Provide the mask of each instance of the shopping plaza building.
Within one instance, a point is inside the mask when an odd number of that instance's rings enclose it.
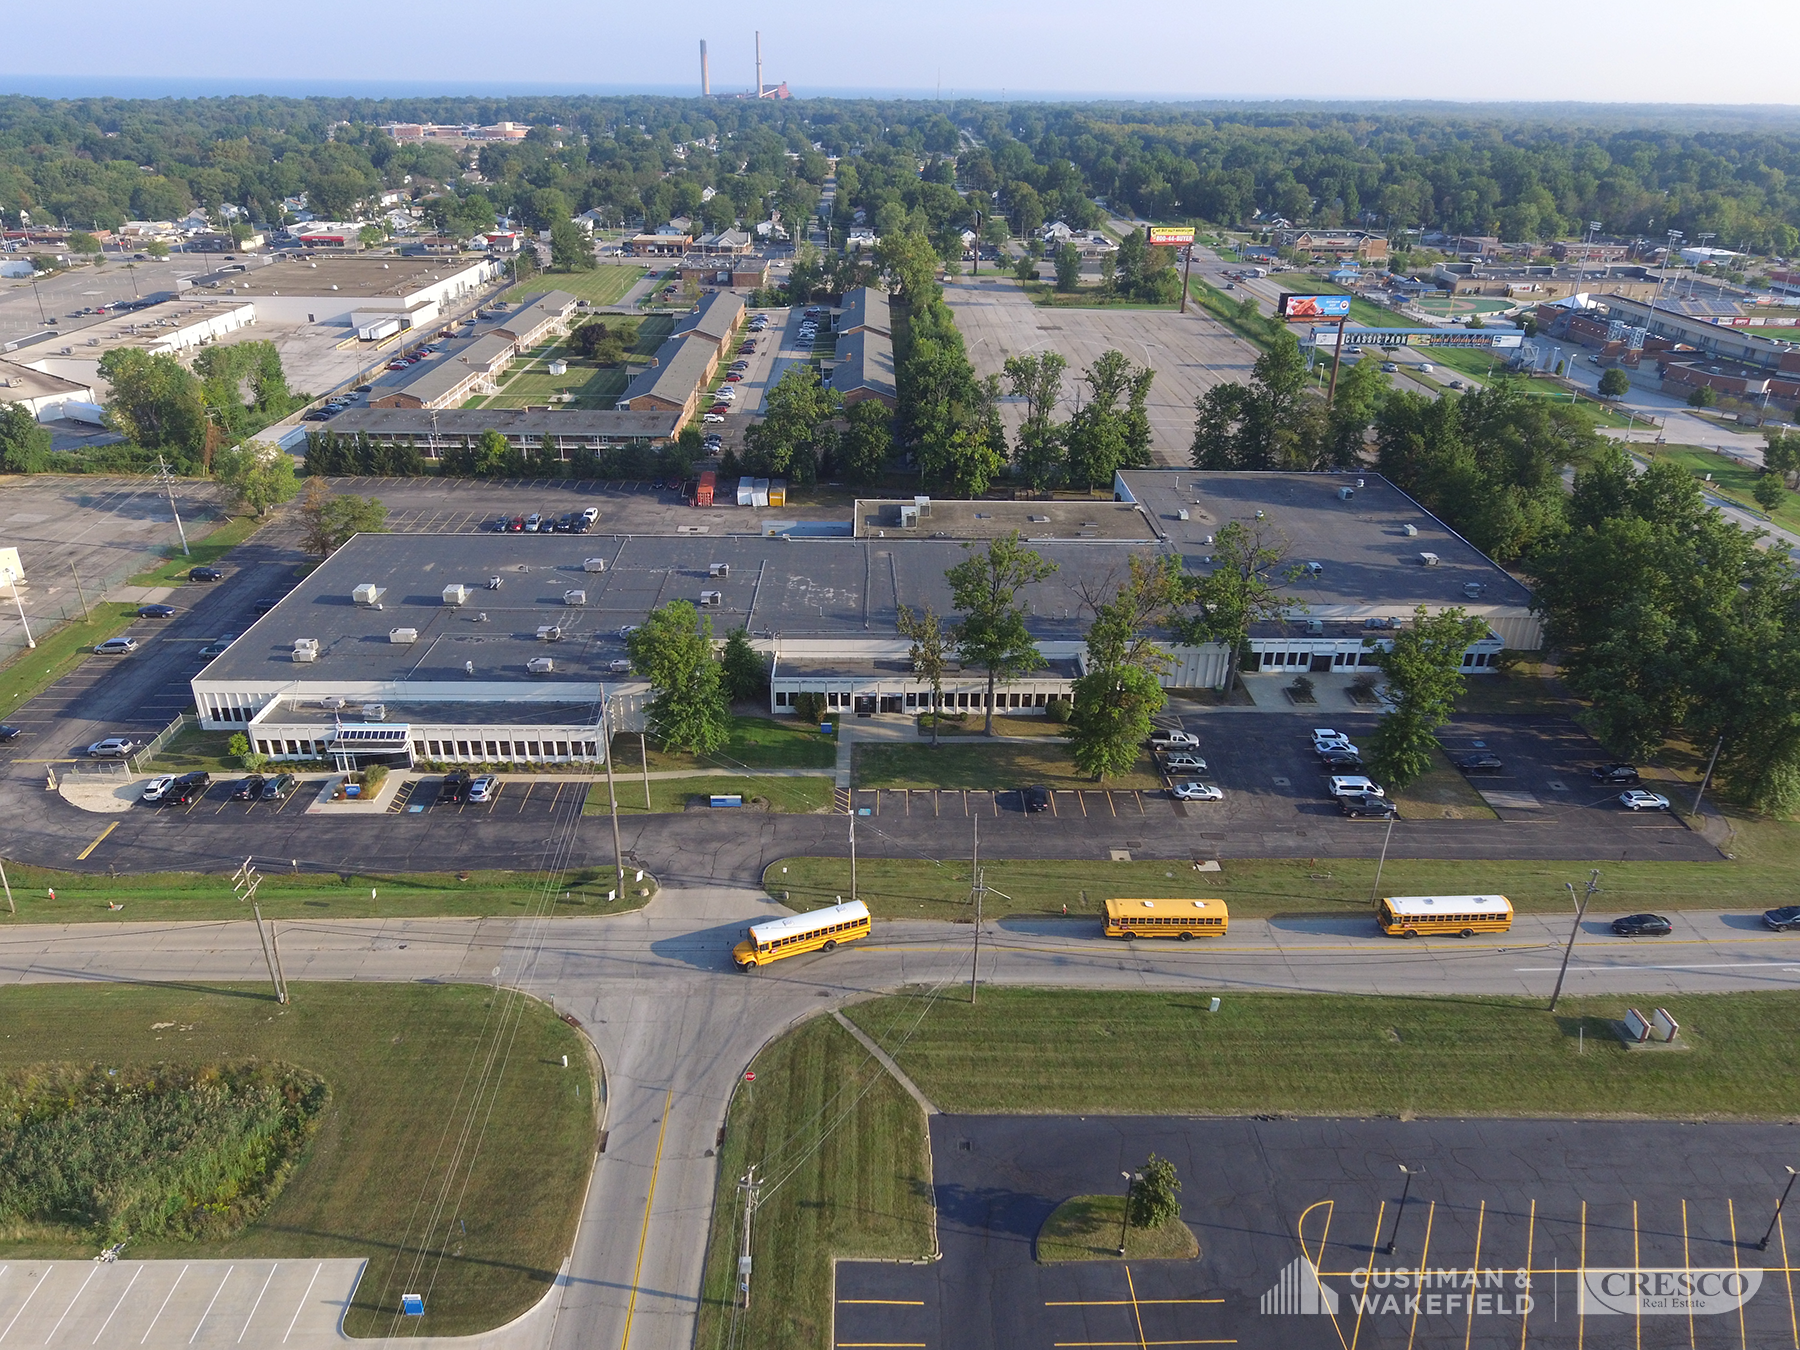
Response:
[[[1209,573],[1218,531],[1239,520],[1280,550],[1285,560],[1270,572],[1288,602],[1283,617],[1257,625],[1242,663],[1248,671],[1331,673],[1366,665],[1416,609],[1460,608],[1485,620],[1490,631],[1463,654],[1464,671],[1484,673],[1504,648],[1537,649],[1542,633],[1523,586],[1398,489],[1376,475],[1121,471],[1112,501],[985,502],[858,501],[848,531],[818,535],[767,523],[745,508],[740,533],[361,535],[346,543],[193,679],[202,726],[244,732],[273,759],[510,764],[599,761],[610,731],[642,730],[650,688],[631,668],[625,636],[657,607],[685,599],[711,622],[716,643],[741,627],[771,662],[770,713],[790,715],[805,692],[846,716],[915,715],[932,701],[896,623],[902,607],[956,617],[945,572],[990,538],[1015,532],[1057,570],[1019,593],[1044,664],[998,686],[995,707],[1025,712],[1066,696],[1084,671],[1092,602],[1117,588],[1132,555],[1175,557],[1190,576]],[[1169,688],[1220,686],[1233,655],[1221,644],[1183,645],[1164,633]],[[941,682],[946,707],[983,708],[985,672],[954,665]]]

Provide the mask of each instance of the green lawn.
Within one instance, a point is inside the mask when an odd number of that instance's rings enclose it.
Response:
[[[1041,1263],[1092,1260],[1118,1260],[1121,1234],[1125,1235],[1125,1260],[1192,1259],[1199,1255],[1199,1245],[1191,1229],[1178,1218],[1158,1228],[1146,1229],[1125,1226],[1125,1196],[1121,1194],[1071,1197],[1058,1206],[1040,1228],[1035,1241],[1035,1259]]]
[[[386,1335],[395,1318],[402,1281],[396,1270],[418,1259],[421,1242],[436,1274],[425,1317],[407,1319],[400,1335],[462,1335],[500,1326],[541,1299],[571,1244],[596,1144],[596,1084],[582,1038],[543,1005],[506,992],[493,1010],[494,991],[484,986],[362,983],[296,985],[290,1006],[279,1007],[262,987],[188,985],[88,984],[13,986],[0,991],[0,1017],[12,1030],[0,1046],[0,1065],[8,1069],[48,1061],[154,1064],[274,1058],[318,1073],[330,1084],[332,1098],[300,1168],[261,1218],[228,1240],[133,1244],[132,1258],[215,1259],[366,1257],[370,1263],[347,1314],[344,1329],[355,1336]],[[0,1255],[13,1260],[90,1257],[92,1245],[4,1241]],[[455,1133],[471,1120],[477,1131],[488,1111],[504,1124],[452,1167]],[[482,1059],[497,1033],[506,1047],[503,1072],[457,1101],[481,1076]],[[450,1203],[438,1228],[421,1232],[415,1216],[447,1187]]]
[[[1053,723],[1046,715],[1018,716],[996,713],[993,730],[997,736],[1011,737],[1020,736],[1060,738],[1065,724]],[[945,714],[939,729],[940,740],[956,737],[985,736],[985,721],[981,714],[974,713]],[[922,739],[929,740],[931,732],[930,721],[932,714],[926,713],[914,719]]]
[[[936,1248],[924,1113],[848,1033],[830,1018],[818,1018],[769,1044],[753,1061],[754,1085],[740,1084],[726,1121],[695,1345],[698,1350],[726,1350],[727,1346],[828,1350],[832,1323],[832,1258],[927,1260]],[[741,1235],[741,1199],[734,1183],[752,1163],[768,1182],[756,1213],[753,1234],[754,1294],[748,1315],[732,1308]]]
[[[948,1112],[1192,1114],[1292,1113],[1364,1116],[1604,1116],[1790,1118],[1800,1047],[1792,1033],[1800,996],[1792,992],[1657,997],[1681,1025],[1686,1051],[1628,1051],[1609,1030],[1633,1000],[1619,997],[1569,999],[1549,1014],[1544,999],[1224,994],[1220,1013],[1208,1013],[1208,991],[1177,994],[987,987],[973,1008],[962,993],[934,1000],[925,991],[856,1004],[846,1014],[887,1049],[936,1106]]]
[[[612,739],[615,773],[626,774],[643,767],[646,752],[649,772],[698,769],[755,770],[778,768],[830,768],[836,763],[835,737],[820,732],[816,724],[802,724],[797,718],[733,717],[731,737],[726,746],[703,757],[684,752],[658,749],[654,742],[632,733],[619,733]]]
[[[1141,756],[1133,772],[1099,784],[1076,770],[1066,744],[1044,738],[1042,744],[972,743],[964,737],[932,747],[928,740],[906,745],[857,745],[855,751],[853,782],[860,788],[965,788],[1003,791],[1037,783],[1053,788],[1108,788],[1157,790],[1163,783],[1148,753]]]
[[[238,757],[229,754],[228,748],[233,732],[205,731],[196,726],[189,726],[168,741],[156,756],[151,766],[159,773],[205,770],[216,776],[242,776],[246,773]]]
[[[623,904],[604,900],[614,883],[611,867],[586,867],[548,877],[540,872],[506,872],[357,874],[312,871],[285,875],[265,866],[265,877],[257,898],[265,916],[288,919],[528,916],[541,911],[545,893],[553,894],[552,914],[614,913],[639,907],[643,901],[633,895]],[[98,874],[66,872],[14,863],[6,869],[18,909],[15,917],[0,909],[0,925],[27,923],[182,921],[244,919],[247,909],[235,899],[228,876],[185,873]],[[95,835],[108,826],[107,816],[91,816]]]
[[[128,579],[126,585],[151,587],[183,584],[191,567],[216,565],[232,550],[252,536],[267,520],[252,516],[228,519],[202,538],[190,541],[190,556],[182,553],[179,544],[164,548],[167,561]]]
[[[1633,446],[1633,452],[1647,457],[1673,461],[1689,471],[1697,480],[1711,474],[1711,482],[1703,484],[1707,490],[1759,515],[1767,515],[1777,524],[1790,529],[1800,529],[1800,496],[1788,491],[1774,513],[1765,512],[1752,496],[1751,487],[1760,474],[1758,469],[1712,450],[1693,446],[1643,446]]]
[[[565,347],[557,347],[537,354],[503,381],[500,392],[481,400],[480,406],[499,408],[543,407],[547,405],[578,409],[610,409],[631,381],[636,369],[629,364],[615,366],[601,366]],[[567,362],[567,370],[561,375],[551,375],[546,362],[553,358]],[[560,397],[566,393],[575,396],[565,403]]]
[[[1467,678],[1455,704],[1458,714],[1536,714],[1544,716],[1576,716],[1583,710],[1580,703],[1558,695],[1542,675],[1539,665],[1522,664],[1510,671]]]
[[[544,273],[510,290],[505,297],[508,301],[519,301],[547,293],[552,290],[560,290],[599,306],[619,304],[630,288],[650,270],[640,265],[599,264],[589,271]]]
[[[719,810],[765,810],[787,813],[805,813],[824,810],[833,803],[833,780],[828,776],[732,776],[723,775],[649,780],[649,813],[677,813],[688,809],[691,803],[716,795],[741,795],[745,805],[741,808],[715,808]],[[646,814],[644,779],[615,765],[620,814]],[[611,814],[605,781],[590,786],[583,813],[590,816]]]
[[[1455,768],[1441,749],[1434,748],[1431,753],[1432,766],[1429,771],[1405,787],[1390,793],[1399,806],[1403,820],[1440,819],[1497,819],[1496,814],[1479,795],[1466,777]]]
[[[1454,861],[1387,859],[1380,887],[1383,894],[1505,893],[1519,912],[1565,914],[1570,911],[1565,882],[1583,883],[1592,867],[1600,868],[1602,893],[1596,904],[1608,912],[1644,909],[1760,909],[1793,895],[1800,825],[1737,818],[1732,861],[1696,863],[1641,861]],[[988,884],[1013,898],[988,897],[985,912],[1043,914],[1100,915],[1106,896],[1223,897],[1236,917],[1367,917],[1376,858],[1358,859],[1224,859],[1221,872],[1196,872],[1190,862],[1024,861],[988,859],[983,864]],[[857,895],[882,917],[950,919],[967,917],[969,886],[967,857],[943,861],[862,857]],[[849,890],[848,858],[788,857],[767,866],[763,883],[773,894],[790,891],[796,908],[814,908]],[[1382,825],[1369,821],[1371,852],[1378,848]]]
[[[90,619],[74,619],[47,630],[36,630],[37,647],[25,649],[0,670],[0,720],[91,656],[93,646],[126,630],[134,618],[137,605],[103,601],[90,606]]]

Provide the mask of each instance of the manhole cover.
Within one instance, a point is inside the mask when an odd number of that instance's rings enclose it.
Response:
[[[1548,780],[1548,786],[1550,790],[1560,792],[1566,792],[1570,790],[1563,781],[1555,779]]]
[[[1125,849],[1114,848],[1109,850],[1109,857],[1111,861],[1120,862],[1131,862],[1131,854],[1129,850]]]
[[[1275,786],[1280,787],[1286,787],[1290,786],[1290,779],[1280,776],[1275,776],[1272,781]]]

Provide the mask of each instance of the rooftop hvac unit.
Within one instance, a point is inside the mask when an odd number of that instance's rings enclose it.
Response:
[[[720,606],[723,602],[723,592],[718,590],[702,590],[700,594],[700,606],[705,607]]]
[[[586,590],[573,589],[563,592],[563,603],[568,606],[584,606],[587,602],[587,594]]]
[[[293,647],[296,651],[304,649],[310,649],[316,651],[319,645],[317,639],[307,638],[301,638],[294,641]]]
[[[920,515],[919,508],[910,504],[902,504],[899,508],[899,524],[901,528],[915,528],[919,525]]]
[[[591,573],[600,573],[606,570],[606,559],[597,557],[584,560],[583,565],[584,572]]]
[[[442,592],[442,603],[449,606],[459,606],[465,603],[471,593],[470,588],[459,583],[446,586]]]
[[[345,706],[346,700],[340,696],[329,696],[321,699],[321,706],[329,710],[340,710]]]
[[[709,576],[714,577],[729,577],[730,571],[730,566],[726,563],[718,563],[716,562],[709,565]]]
[[[1307,620],[1307,633],[1311,636],[1322,636],[1324,632],[1324,624],[1322,620],[1317,619]]]
[[[1349,486],[1344,486],[1339,488],[1336,495],[1341,500],[1349,500],[1354,497],[1356,489]]]
[[[1419,534],[1416,526],[1411,524],[1404,524],[1401,528],[1402,534],[1407,537],[1415,537]]]
[[[1437,566],[1440,560],[1438,555],[1433,552],[1426,551],[1419,554],[1421,564],[1427,567]]]
[[[526,664],[527,672],[534,674],[542,674],[553,673],[554,665],[552,658],[546,657],[537,657],[529,660]]]
[[[292,659],[295,663],[308,664],[316,662],[318,655],[318,651],[316,645],[304,646],[296,645],[292,654]]]
[[[921,516],[929,518],[931,507],[931,498],[926,495],[915,495],[913,502]]]
[[[537,640],[548,642],[560,641],[563,634],[562,627],[554,625],[539,626],[536,632]]]
[[[397,627],[388,631],[389,642],[396,645],[410,645],[416,642],[418,637],[418,632],[415,628],[407,627]]]
[[[1177,519],[1185,523],[1191,519],[1190,512],[1187,508],[1180,508],[1177,513]]]
[[[385,720],[386,712],[385,705],[379,703],[363,704],[360,711],[364,722],[381,722]]]
[[[379,606],[382,597],[385,593],[385,588],[378,587],[371,583],[364,583],[355,587],[352,593],[353,600],[357,605],[372,606]]]

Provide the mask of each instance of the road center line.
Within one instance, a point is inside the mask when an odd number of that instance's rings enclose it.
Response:
[[[635,1302],[640,1282],[642,1262],[646,1246],[652,1206],[673,1092],[672,1084],[667,1094],[659,1128],[658,1139],[646,1201],[644,1218],[636,1260],[626,1322],[620,1350],[628,1350],[630,1334],[635,1311]]]

